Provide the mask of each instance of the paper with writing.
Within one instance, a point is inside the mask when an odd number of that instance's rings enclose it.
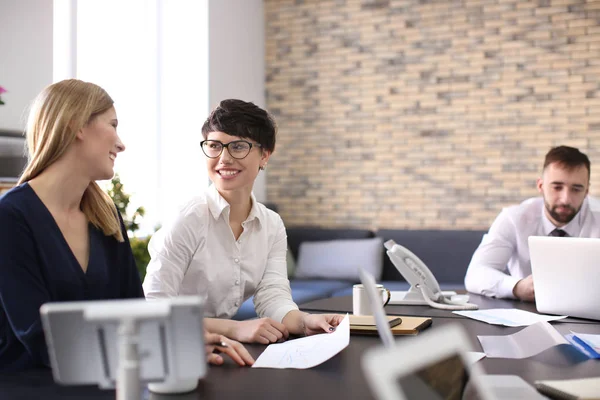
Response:
[[[277,368],[281,369],[288,368],[305,369],[313,367],[322,363],[336,355],[348,346],[350,338],[349,319],[347,314],[334,332],[314,335],[293,340],[289,340],[283,343],[273,344],[269,345],[263,353],[258,358],[252,368]]]

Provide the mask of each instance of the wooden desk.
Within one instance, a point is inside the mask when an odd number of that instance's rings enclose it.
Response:
[[[378,336],[353,336],[349,346],[338,355],[321,365],[308,370],[283,370],[240,368],[229,362],[221,367],[210,367],[207,377],[202,380],[196,392],[178,396],[163,396],[146,393],[146,398],[157,400],[228,399],[286,399],[295,400],[340,398],[345,399],[373,399],[360,367],[362,354],[369,348],[380,345]],[[483,358],[480,362],[487,373],[519,375],[530,383],[538,379],[562,379],[600,376],[600,361],[586,359],[573,347],[565,345],[552,348],[534,357],[521,360]],[[0,400],[14,400],[40,398],[47,400],[70,399],[115,399],[114,391],[105,391],[92,387],[61,387],[53,383],[50,371],[46,370],[15,374],[4,374],[0,376]],[[446,324],[459,323],[469,332],[474,351],[482,351],[476,335],[505,335],[514,333],[522,329],[497,326],[456,316],[434,317],[431,329],[438,329]],[[600,323],[556,323],[552,324],[564,335],[571,330],[583,333],[600,334]],[[255,358],[265,349],[264,345],[251,345],[247,348]],[[337,305],[341,298],[334,298],[323,302],[326,307]],[[421,316],[433,315],[439,311],[423,307]],[[487,299],[499,307],[506,303],[500,300]],[[407,340],[404,336],[396,340]]]

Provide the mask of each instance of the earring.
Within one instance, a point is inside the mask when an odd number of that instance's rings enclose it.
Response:
[[[261,170],[265,170],[267,165],[267,163],[266,163],[258,168]]]

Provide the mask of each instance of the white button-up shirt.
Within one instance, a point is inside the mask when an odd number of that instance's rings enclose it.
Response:
[[[192,199],[181,210],[173,223],[162,228],[154,234],[149,244],[151,259],[143,285],[146,298],[151,299],[188,295],[205,296],[205,317],[231,318],[236,313],[242,303],[253,295],[256,312],[261,317],[268,317],[280,322],[289,311],[298,309],[291,296],[286,264],[287,238],[284,225],[278,214],[268,209],[252,196],[252,206],[249,216],[242,224],[243,230],[237,242],[229,225],[230,206],[212,184],[203,195]]]
[[[531,274],[531,265],[528,244],[528,236],[547,236],[556,228],[545,215],[543,198],[539,197],[529,199],[520,204],[503,209],[492,225],[474,254],[467,271],[465,279],[465,286],[468,291],[488,296],[503,298],[514,298],[513,289],[517,282]],[[566,225],[561,227],[570,237],[587,237],[596,238],[600,237],[600,201],[589,196],[584,201],[578,214]]]

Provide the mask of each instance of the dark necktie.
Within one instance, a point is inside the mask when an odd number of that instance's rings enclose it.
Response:
[[[549,236],[558,237],[563,237],[567,236],[567,234],[564,230],[556,228],[551,233],[550,231]]]

